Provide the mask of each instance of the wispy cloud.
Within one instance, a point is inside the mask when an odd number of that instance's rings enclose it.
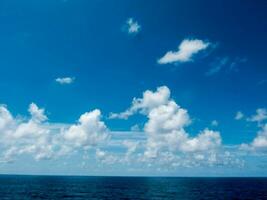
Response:
[[[58,77],[60,78],[56,78],[55,81],[60,84],[63,85],[70,84],[74,82],[75,78],[73,77]]]
[[[228,57],[224,57],[224,58],[217,59],[214,63],[211,64],[211,68],[204,74],[207,76],[211,76],[221,71],[222,68],[229,62],[229,58]]]
[[[223,71],[226,72],[238,72],[240,64],[244,63],[248,60],[245,58],[241,58],[237,57],[233,58],[225,57],[219,57],[221,58],[216,58],[214,62],[211,63],[211,67],[209,69],[205,74],[206,76],[210,76],[214,75]]]
[[[238,72],[239,70],[239,65],[248,61],[246,60],[248,59],[244,58],[237,57],[234,59],[233,60],[230,64],[229,71],[231,71]]]
[[[180,62],[188,62],[193,60],[192,57],[199,52],[205,50],[210,44],[211,43],[207,42],[197,39],[184,39],[181,43],[178,48],[178,51],[169,51],[162,57],[158,60],[159,65],[160,64],[164,64]]]

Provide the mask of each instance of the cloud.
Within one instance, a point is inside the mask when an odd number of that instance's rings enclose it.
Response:
[[[211,67],[210,68],[205,74],[207,76],[211,76],[221,72],[221,71],[225,70],[225,72],[238,72],[239,70],[239,68],[238,68],[241,63],[244,63],[248,60],[245,58],[240,58],[238,57],[231,59],[228,57],[223,57],[215,59],[215,61],[211,63]]]
[[[244,114],[240,111],[238,111],[235,116],[235,120],[241,120],[244,116]]]
[[[241,144],[240,147],[241,150],[256,151],[266,151],[267,149],[267,124],[266,124],[262,126],[260,131],[258,131],[257,135],[250,144]]]
[[[223,57],[225,58],[217,59],[213,64],[212,62],[212,67],[204,74],[207,76],[211,76],[219,72],[220,72],[221,69],[229,62],[229,58],[227,57]]]
[[[258,126],[260,129],[257,134],[257,135],[250,144],[241,144],[240,147],[242,150],[257,151],[267,151],[267,122],[266,124],[267,116],[267,110],[264,108],[259,108],[257,109],[256,110],[256,114],[252,115],[251,117],[247,118],[247,121],[253,122],[257,122]]]
[[[101,111],[97,109],[90,112],[87,112],[80,116],[78,123],[74,125],[70,126],[70,128],[65,131],[63,135],[66,141],[78,147],[82,146],[83,147],[95,146],[108,139],[108,130],[105,124],[100,120],[101,116]]]
[[[74,82],[75,78],[73,77],[62,77],[60,78],[56,78],[55,81],[60,84],[63,85],[70,84]]]
[[[266,124],[261,128],[263,129],[259,131],[256,138],[255,138],[251,144],[252,147],[257,148],[263,149],[263,148],[267,150],[267,124]]]
[[[180,62],[187,62],[192,61],[192,57],[199,52],[205,50],[210,44],[209,42],[205,42],[201,40],[197,39],[184,39],[181,43],[178,48],[178,51],[169,51],[161,58],[158,61],[159,64],[164,64]]]
[[[31,116],[26,118],[13,117],[12,115],[8,110],[6,106],[0,106],[0,130],[1,134],[0,139],[0,146],[2,153],[1,160],[7,162],[13,161],[18,156],[24,154],[31,155],[35,160],[48,159],[53,159],[72,153],[78,149],[85,149],[90,147],[95,148],[100,144],[108,140],[109,132],[104,123],[100,120],[101,114],[99,110],[92,110],[94,111],[84,113],[80,118],[77,124],[68,124],[49,123],[44,109],[40,108],[35,104],[31,103],[28,110]]]
[[[139,33],[139,32],[141,29],[141,27],[137,21],[133,21],[135,20],[133,18],[129,18],[126,22],[126,25],[128,34],[135,34]]]
[[[164,86],[160,87],[158,87],[156,92],[153,92],[149,90],[145,91],[142,98],[135,98],[133,99],[131,107],[125,111],[120,113],[111,113],[109,117],[112,119],[118,118],[119,119],[128,119],[128,117],[134,114],[140,110],[143,113],[147,113],[153,108],[166,103],[167,102],[168,102],[170,95],[170,91],[168,87]]]
[[[185,129],[191,122],[191,120],[187,110],[177,105],[175,101],[170,98],[170,92],[169,88],[165,86],[160,86],[155,92],[148,90],[144,92],[142,98],[134,98],[131,107],[122,113],[114,113],[110,116],[125,119],[134,114],[139,113],[147,116],[148,120],[145,124],[144,128],[147,138],[144,148],[144,159],[151,159],[158,158],[163,152],[167,153],[178,154],[182,153],[183,154],[200,152],[205,151],[212,151],[221,146],[221,139],[220,134],[221,133],[207,129],[202,130],[196,137],[190,137]]]
[[[248,121],[261,123],[263,121],[267,119],[267,110],[264,108],[259,108],[256,110],[256,114],[247,119]]]
[[[219,124],[217,120],[213,120],[211,123],[212,126],[218,126]]]
[[[1,151],[0,158],[0,162],[10,162],[14,161],[22,155],[30,156],[36,160],[51,159],[61,159],[65,157],[73,156],[77,153],[87,156],[85,162],[90,153],[95,153],[95,161],[104,166],[105,165],[109,167],[113,164],[122,166],[125,165],[141,169],[155,167],[162,169],[174,169],[178,167],[208,166],[232,164],[240,162],[234,158],[234,154],[228,152],[222,142],[220,132],[205,128],[193,134],[188,132],[187,128],[191,125],[192,121],[187,110],[176,103],[171,97],[171,90],[166,86],[160,86],[155,91],[149,90],[144,91],[141,97],[137,98],[133,98],[130,108],[121,113],[111,113],[112,117],[126,119],[135,114],[139,114],[144,115],[147,119],[142,127],[137,131],[120,132],[110,131],[102,119],[101,111],[97,109],[83,113],[79,118],[77,122],[70,124],[63,124],[49,121],[44,108],[40,108],[36,104],[32,103],[28,107],[29,116],[20,117],[14,117],[9,111],[5,105],[0,105],[0,147]],[[255,145],[261,144],[255,140]]]
[[[244,58],[237,57],[234,59],[233,60],[230,65],[229,70],[230,71],[238,72],[239,70],[239,65],[248,61],[246,60],[248,59]]]

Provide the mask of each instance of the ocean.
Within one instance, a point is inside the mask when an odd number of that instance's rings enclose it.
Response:
[[[35,176],[13,175],[0,175],[0,199],[10,199],[14,200],[19,199],[72,199],[76,200],[91,199],[95,200],[102,199],[155,199],[159,200],[164,199],[171,199],[180,200],[184,199],[188,200],[195,199],[267,199],[267,178],[179,178],[145,177],[97,177],[75,176]]]

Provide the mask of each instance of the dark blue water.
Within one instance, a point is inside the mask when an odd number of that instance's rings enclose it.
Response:
[[[42,176],[11,176],[5,175],[0,177],[0,199],[85,199],[168,199],[240,199],[267,199],[267,178],[149,178],[109,177],[98,177]]]

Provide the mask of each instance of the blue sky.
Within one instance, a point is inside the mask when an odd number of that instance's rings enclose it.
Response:
[[[1,156],[0,173],[106,175],[235,176],[266,176],[267,154],[267,115],[266,106],[267,94],[266,45],[267,39],[266,2],[209,0],[202,1],[192,0],[137,1],[69,0],[12,1],[0,0],[0,21],[1,25],[0,38],[0,140]]]

